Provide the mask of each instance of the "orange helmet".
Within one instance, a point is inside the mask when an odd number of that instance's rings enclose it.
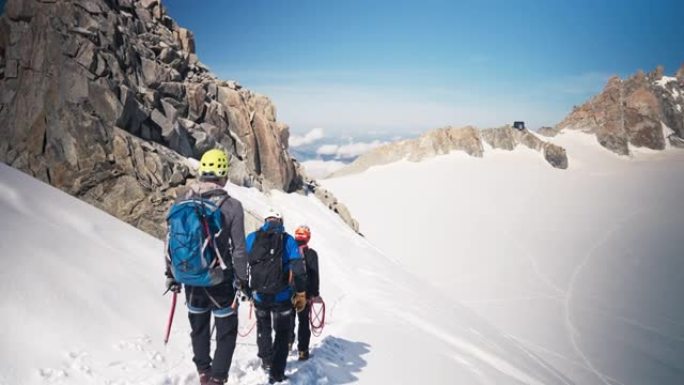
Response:
[[[299,225],[295,230],[295,240],[300,241],[304,243],[308,243],[310,239],[311,235],[311,232],[309,227],[305,225]]]

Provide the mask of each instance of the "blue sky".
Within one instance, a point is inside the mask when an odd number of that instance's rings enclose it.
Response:
[[[334,135],[405,135],[440,126],[474,124],[482,127],[495,126],[522,119],[532,128],[557,123],[577,104],[599,91],[611,74],[626,76],[639,69],[650,70],[662,63],[671,74],[684,62],[684,1],[521,0],[417,1],[230,0],[201,2],[186,0],[164,0],[170,15],[195,33],[199,58],[221,78],[237,80],[246,87],[270,96],[276,104],[280,120],[289,123],[294,133],[303,133],[317,126]]]

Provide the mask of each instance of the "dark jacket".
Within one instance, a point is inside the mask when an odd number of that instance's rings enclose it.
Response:
[[[318,297],[320,295],[319,288],[319,271],[318,256],[316,251],[306,245],[301,245],[300,249],[304,258],[306,269],[307,274],[307,278],[306,293],[308,298]]]
[[[291,270],[293,277],[294,290],[298,292],[306,291],[306,270],[297,243],[291,235],[285,232],[282,225],[278,225],[274,228],[272,223],[266,222],[259,231],[275,231],[284,233],[283,262],[283,270],[287,275]],[[293,293],[293,288],[289,285],[273,297],[274,302],[285,302],[291,300]],[[248,234],[246,241],[246,251],[248,255],[252,249],[257,236],[257,231]],[[254,292],[253,297],[256,302],[262,302],[265,296],[258,292]]]
[[[187,193],[177,198],[176,203],[190,198],[200,196],[217,203],[222,201],[220,208],[223,215],[223,229],[216,239],[217,246],[221,255],[224,256],[224,262],[228,269],[224,271],[227,280],[232,280],[232,278],[236,278],[241,281],[247,281],[247,257],[245,249],[244,220],[244,212],[241,203],[236,199],[229,196],[225,189],[215,183],[204,181],[199,181],[191,186]],[[172,277],[170,266],[170,262],[167,258],[166,263],[166,275]]]

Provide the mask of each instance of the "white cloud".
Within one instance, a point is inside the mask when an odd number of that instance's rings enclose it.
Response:
[[[320,147],[316,151],[318,155],[323,155],[334,156],[338,159],[353,159],[375,148],[388,143],[383,141],[375,140],[371,142],[351,142],[347,144],[340,145],[330,144],[324,145]]]
[[[336,155],[339,145],[331,144],[327,144],[319,147],[316,152],[319,155]]]
[[[307,175],[315,179],[323,179],[325,178],[334,172],[344,167],[346,164],[340,161],[309,160],[301,163],[305,170]]]
[[[293,148],[305,145],[311,144],[323,138],[324,136],[324,130],[321,128],[313,128],[303,136],[293,135],[289,138],[289,146]]]

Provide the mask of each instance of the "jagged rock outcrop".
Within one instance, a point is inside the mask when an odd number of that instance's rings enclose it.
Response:
[[[526,130],[518,130],[508,126],[480,130],[474,127],[468,126],[459,128],[449,127],[433,130],[416,139],[409,139],[391,143],[374,149],[362,155],[349,165],[333,173],[330,177],[335,177],[362,172],[371,167],[390,163],[405,159],[412,161],[418,161],[442,154],[447,154],[452,151],[462,151],[473,157],[482,157],[485,151],[484,142],[493,148],[511,151],[520,145],[542,152],[548,163],[554,167],[564,169],[568,167],[568,160],[564,149],[553,144],[541,140],[534,134]]]
[[[539,128],[537,131],[538,134],[547,137],[554,137],[561,131],[557,128],[555,127],[551,127],[546,126]]]
[[[276,109],[268,98],[243,88],[237,82],[219,80],[197,59],[192,32],[180,27],[166,13],[159,0],[8,0],[4,13],[0,18],[0,160],[101,208],[154,235],[162,235],[163,216],[177,188],[193,176],[183,157],[198,157],[208,148],[221,147],[230,154],[230,181],[243,185],[294,191],[302,188],[302,178],[287,150],[288,126],[276,120]]]
[[[351,214],[345,205],[338,201],[336,197],[328,190],[319,186],[314,189],[315,196],[325,204],[329,209],[333,211],[341,217],[355,232],[359,232],[359,225],[357,221],[351,216]]]
[[[494,148],[502,149],[512,151],[520,144],[534,150],[542,152],[545,160],[553,167],[561,169],[567,169],[568,165],[568,159],[565,149],[557,145],[542,140],[536,135],[526,129],[522,130],[515,129],[510,126],[502,126],[504,127],[484,129],[480,131],[482,139],[489,145]]]
[[[355,232],[359,233],[359,224],[352,216],[348,208],[334,196],[334,194],[320,185],[317,181],[307,176],[301,164],[297,163],[297,167],[299,174],[303,176],[304,192],[306,194],[313,193],[321,202],[331,210],[340,216],[341,219]]]
[[[630,155],[630,146],[644,147],[656,150],[665,149],[667,141],[674,146],[680,146],[684,137],[684,64],[674,77],[664,76],[664,69],[660,67],[648,74],[641,72],[625,80],[615,77],[610,79],[602,92],[583,105],[573,109],[572,113],[556,126],[556,130],[570,129],[579,130],[595,134],[599,143],[608,149],[620,155]]]

